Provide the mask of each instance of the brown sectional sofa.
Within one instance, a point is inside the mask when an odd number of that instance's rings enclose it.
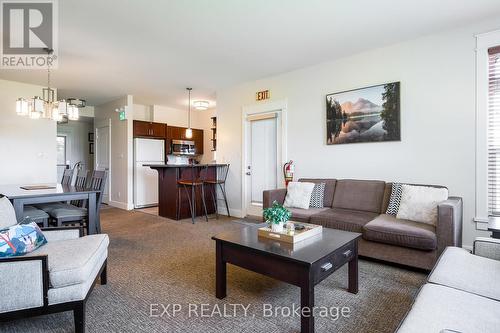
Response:
[[[311,208],[306,210],[302,209],[291,208],[292,220],[321,225],[325,227],[363,233],[359,245],[359,254],[362,256],[429,270],[433,267],[439,256],[447,246],[461,246],[462,214],[462,199],[458,197],[450,197],[438,206],[438,222],[436,227],[421,223],[398,219],[394,216],[385,214],[391,194],[392,184],[381,181],[371,180],[302,179],[298,181],[318,183],[326,182],[324,201],[325,208]],[[270,207],[274,201],[283,204],[286,194],[286,189],[263,191],[263,202],[264,208]],[[432,185],[416,185],[420,186],[434,186]]]

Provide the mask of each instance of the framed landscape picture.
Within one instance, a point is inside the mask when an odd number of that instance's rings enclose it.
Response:
[[[400,82],[393,82],[374,86],[330,94],[326,96],[326,113],[327,145],[352,143],[394,141],[400,141],[401,137],[400,128]]]

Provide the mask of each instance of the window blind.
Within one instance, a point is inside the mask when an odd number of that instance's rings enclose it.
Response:
[[[500,46],[488,49],[488,125],[487,129],[488,147],[488,207],[490,216],[500,216]]]

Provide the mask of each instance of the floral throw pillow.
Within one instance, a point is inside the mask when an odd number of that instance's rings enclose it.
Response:
[[[33,222],[28,224],[18,224],[3,230],[0,230],[0,257],[5,257],[20,256],[31,252],[48,242],[36,223]]]

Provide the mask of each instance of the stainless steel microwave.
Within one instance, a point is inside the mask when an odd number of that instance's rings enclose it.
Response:
[[[193,141],[179,140],[172,140],[171,149],[172,154],[175,155],[195,155],[196,153],[195,142]]]

